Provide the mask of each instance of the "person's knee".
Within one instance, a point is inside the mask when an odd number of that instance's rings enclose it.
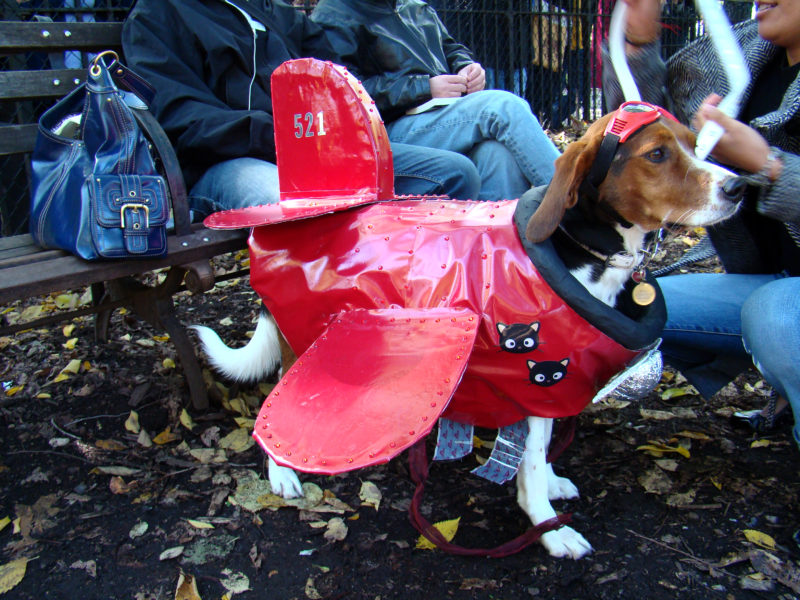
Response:
[[[504,115],[512,119],[533,118],[538,124],[538,120],[532,111],[530,106],[527,101],[513,93],[505,90],[487,90],[480,93],[485,94],[483,102],[487,108],[499,114]]]

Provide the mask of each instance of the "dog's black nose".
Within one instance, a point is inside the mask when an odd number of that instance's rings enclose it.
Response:
[[[722,191],[729,200],[733,202],[740,200],[746,188],[746,183],[743,177],[730,177],[722,182]]]

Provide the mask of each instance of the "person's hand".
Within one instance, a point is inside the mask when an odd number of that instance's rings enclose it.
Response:
[[[468,94],[483,90],[485,87],[485,69],[478,63],[471,63],[459,71],[458,75],[466,77],[467,87],[466,93]]]
[[[625,36],[630,48],[654,42],[660,35],[661,26],[660,22],[661,6],[661,0],[623,0],[627,5]]]
[[[712,156],[720,162],[730,166],[754,173],[759,172],[766,164],[770,149],[766,140],[754,129],[720,111],[717,107],[722,98],[718,95],[712,94],[706,98],[694,117],[692,124],[699,132],[706,121],[711,120],[722,126],[725,131],[721,138],[712,151]],[[772,173],[770,178],[774,178],[778,174]]]
[[[461,75],[444,74],[432,77],[429,80],[432,98],[446,98],[459,97],[467,93],[467,80],[465,76]]]

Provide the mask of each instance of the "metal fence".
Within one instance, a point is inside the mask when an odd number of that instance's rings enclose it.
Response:
[[[512,91],[526,99],[544,124],[554,130],[560,129],[573,117],[587,121],[595,120],[603,111],[601,84],[602,61],[600,48],[607,31],[614,0],[428,0],[436,9],[453,37],[470,48],[487,72],[487,87]],[[123,21],[135,0],[0,0],[0,20]],[[26,221],[28,202],[24,160],[18,156],[0,157],[0,209],[5,229],[14,224],[13,230],[2,234],[18,233]],[[663,10],[662,52],[665,58],[703,32],[702,23],[695,12],[693,0],[666,0]],[[753,2],[740,0],[721,0],[731,20],[736,22],[752,17]],[[64,57],[32,56],[24,58],[29,68],[41,67],[53,60],[64,60],[68,66],[85,63],[86,57],[65,55]],[[0,122],[17,122],[22,107],[0,102]],[[298,8],[310,13],[317,0],[293,0]],[[0,71],[9,68],[8,57],[0,56]],[[25,106],[24,110],[38,114],[46,107]]]

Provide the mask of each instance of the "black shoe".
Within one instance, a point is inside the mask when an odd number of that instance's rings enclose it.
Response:
[[[772,430],[784,417],[788,417],[791,412],[787,410],[788,404],[784,406],[780,411],[776,412],[777,399],[778,395],[773,393],[768,402],[766,410],[755,410],[734,412],[731,418],[734,423],[745,425],[755,431],[761,433]]]

